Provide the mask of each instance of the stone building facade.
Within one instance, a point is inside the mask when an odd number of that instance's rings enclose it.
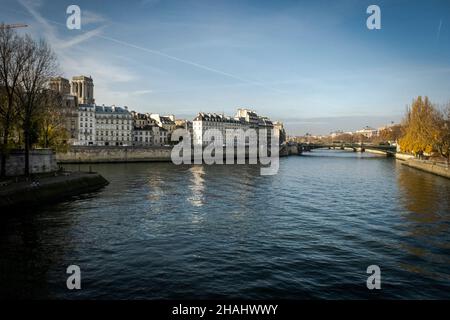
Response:
[[[133,136],[132,145],[135,146],[153,146],[155,143],[155,129],[159,128],[151,125],[150,125],[144,125],[146,126],[137,127],[139,126],[134,127],[133,132]],[[159,129],[158,132],[159,134]]]
[[[167,136],[167,140],[170,141],[171,136],[172,132],[176,129],[175,117],[174,115],[160,116],[162,115],[151,113],[153,114],[149,114],[150,118],[154,120],[159,127],[165,130]]]
[[[95,146],[128,146],[132,144],[133,119],[131,114],[126,107],[104,106],[97,106],[94,104],[81,104],[79,107],[79,137],[76,145]]]
[[[95,104],[94,93],[94,86],[93,81],[91,77],[83,76],[73,76],[71,84],[71,94],[77,97],[80,104]]]
[[[96,124],[95,109],[95,105],[86,105],[84,104],[79,106],[78,112],[79,124],[78,134],[79,134],[76,145],[96,145]]]
[[[109,146],[107,145],[126,146],[131,145],[132,140],[133,120],[130,112],[129,112],[127,107],[121,107],[95,106],[96,122],[97,145],[102,145]]]
[[[272,122],[269,118],[258,116],[256,112],[248,109],[239,108],[234,118],[223,115],[206,113],[199,113],[193,121],[193,143],[202,145],[209,144],[204,139],[205,132],[210,129],[216,129],[220,131],[224,140],[224,144],[228,141],[233,141],[234,145],[239,144],[240,141],[245,141],[246,145],[248,142],[248,138],[245,132],[249,129],[254,129],[259,139],[259,130],[263,129],[267,129],[267,141],[270,145],[270,138],[274,127]],[[229,130],[243,129],[237,134]]]
[[[148,114],[143,114],[135,112],[132,112],[133,118],[133,133],[132,144],[135,146],[158,146],[167,145],[169,142],[169,131],[165,129],[162,125],[160,126],[157,121]]]
[[[274,121],[273,124],[274,134],[279,137],[279,143],[280,145],[286,142],[286,132],[283,123],[279,121]]]
[[[207,130],[214,129],[218,130],[222,134],[223,140],[224,145],[229,138],[230,132],[226,129],[241,129],[245,130],[249,128],[248,124],[238,119],[233,118],[218,114],[204,113],[200,112],[197,116],[193,121],[193,144],[204,145],[208,144],[208,142],[204,140],[204,135]],[[236,141],[240,138],[242,139],[246,138],[243,135],[242,137],[230,138]]]
[[[222,114],[201,113],[192,121],[177,119],[172,115],[163,116],[155,113],[144,113],[130,112],[127,107],[99,106],[95,104],[94,93],[94,85],[91,77],[83,76],[75,76],[70,83],[67,79],[60,77],[51,79],[49,83],[50,89],[60,92],[63,96],[66,120],[66,127],[70,135],[70,144],[82,146],[159,146],[172,144],[171,137],[173,130],[183,128],[190,133],[193,143],[205,145],[204,134],[208,129],[217,129],[222,135],[224,144],[228,141],[233,141],[234,146],[240,142],[248,143],[248,136],[245,132],[249,129],[255,129],[258,139],[260,130],[267,129],[267,140],[269,145],[272,133],[276,131],[280,137],[280,143],[285,139],[284,128],[279,123],[275,126],[270,119],[258,115],[255,111],[240,107],[233,118]],[[232,132],[228,129],[234,130],[243,129]]]
[[[62,94],[63,95],[69,95],[70,93],[70,84],[69,80],[62,77],[56,77],[49,80],[49,87],[51,90],[56,91]]]

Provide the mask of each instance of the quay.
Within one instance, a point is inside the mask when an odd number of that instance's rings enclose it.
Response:
[[[407,159],[409,160],[404,160],[400,163],[403,165],[420,170],[425,172],[432,173],[436,175],[450,179],[450,167],[445,164],[436,162],[434,161],[427,160],[411,159]]]
[[[56,153],[56,161],[60,164],[71,164],[94,163],[117,163],[140,162],[172,162],[171,157],[172,147],[166,146],[149,146],[145,147],[135,146],[72,146],[67,153]],[[280,157],[301,154],[301,149],[298,144],[288,143],[280,146],[279,153]],[[225,150],[224,152],[224,158],[226,155]]]
[[[71,146],[67,153],[56,153],[56,161],[60,164],[97,163],[115,163],[138,162],[167,162],[171,161],[171,155],[172,147],[158,146],[136,147],[138,146]]]
[[[54,172],[56,173],[41,175],[27,179],[23,177],[17,178],[12,178],[0,181],[0,208],[11,207],[27,207],[54,202],[78,195],[95,191],[107,185],[109,182],[98,173],[80,172]]]

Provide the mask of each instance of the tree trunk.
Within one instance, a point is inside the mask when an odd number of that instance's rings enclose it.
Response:
[[[9,133],[9,130],[5,128],[3,134],[4,134],[2,147],[1,154],[1,164],[0,175],[1,177],[5,177],[6,175],[6,163],[7,149],[7,145]]]
[[[24,153],[25,161],[24,174],[25,176],[29,176],[30,172],[29,167],[29,134],[27,130],[24,133],[25,137],[24,138]]]
[[[8,147],[8,143],[9,135],[11,124],[11,107],[13,104],[13,98],[11,93],[10,95],[8,90],[8,104],[7,113],[5,116],[5,119],[3,133],[3,142],[1,150],[1,155],[0,176],[5,178],[6,174],[6,162]]]
[[[49,130],[46,130],[45,133],[45,140],[44,147],[47,148],[48,148],[49,144]]]
[[[2,150],[1,158],[1,162],[0,177],[5,177],[6,175],[6,156],[5,151],[6,150]],[[3,145],[2,148],[3,149]]]

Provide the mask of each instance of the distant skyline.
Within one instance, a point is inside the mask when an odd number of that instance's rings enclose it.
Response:
[[[385,1],[348,0],[344,1],[308,1],[182,0],[97,1],[1,0],[0,23],[29,23],[29,28],[18,30],[48,40],[59,58],[61,75],[68,78],[81,74],[94,77],[96,103],[108,105],[123,105],[140,112],[170,113],[192,119],[198,111],[234,114],[237,107],[248,107],[275,120],[282,120],[290,134],[325,134],[335,130],[354,130],[367,125],[376,127],[400,121],[408,104],[418,95],[427,95],[435,103],[442,104],[450,102],[450,2],[446,0],[416,1],[399,0]],[[82,30],[66,29],[66,8],[73,3],[81,7],[82,14]],[[366,25],[366,9],[371,3],[381,7],[381,30],[367,30]]]

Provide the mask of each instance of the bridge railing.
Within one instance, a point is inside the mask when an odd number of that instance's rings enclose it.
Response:
[[[309,150],[321,148],[351,148],[355,149],[360,148],[378,150],[387,152],[391,153],[395,153],[396,151],[396,146],[384,145],[369,144],[351,143],[331,143],[329,144],[299,144],[301,145],[303,149],[309,149]]]

